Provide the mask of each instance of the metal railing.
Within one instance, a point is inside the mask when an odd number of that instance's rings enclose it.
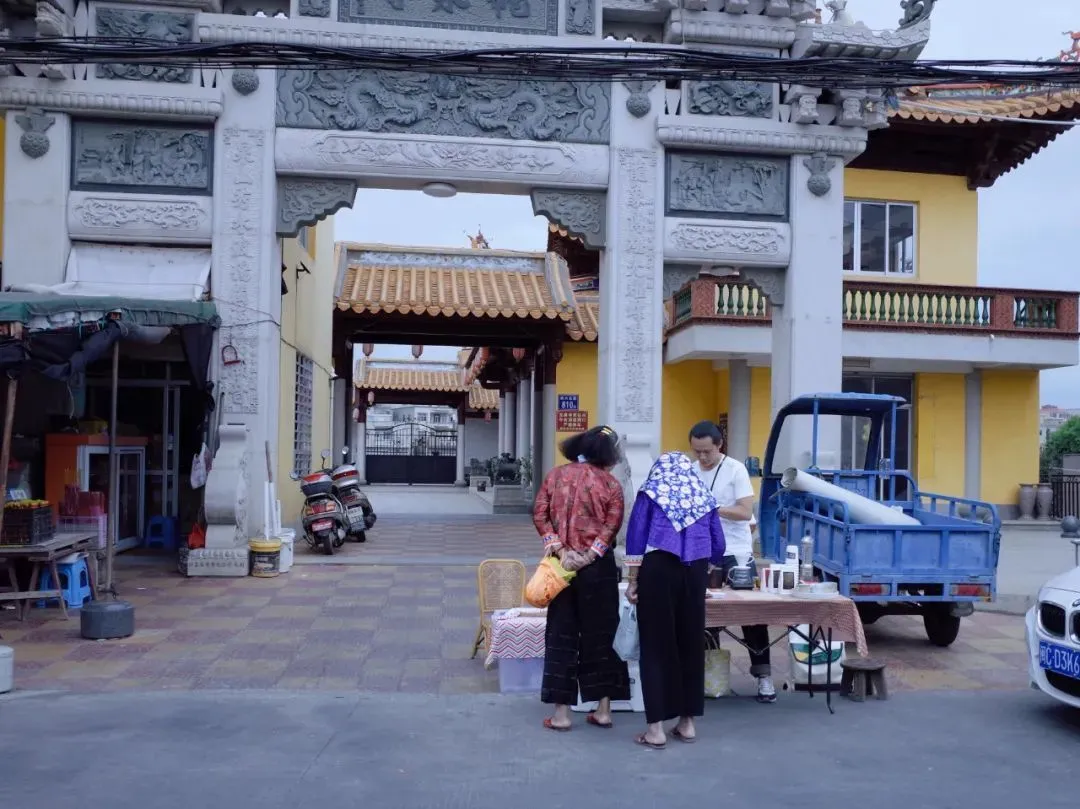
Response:
[[[1073,339],[1077,337],[1078,293],[973,287],[950,287],[914,284],[869,282],[844,280],[842,308],[845,325],[863,328],[1027,335]],[[674,295],[674,327],[690,321],[725,321],[766,324],[771,320],[770,306],[766,297],[751,283],[734,279],[705,279],[693,280]]]

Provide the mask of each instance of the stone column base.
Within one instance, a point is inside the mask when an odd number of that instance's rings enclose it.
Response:
[[[250,574],[249,551],[247,547],[221,549],[201,548],[190,550],[187,559],[187,577],[246,577]]]

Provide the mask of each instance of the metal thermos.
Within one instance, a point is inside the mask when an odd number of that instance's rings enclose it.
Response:
[[[814,542],[813,538],[809,536],[805,536],[800,542],[801,550],[801,562],[799,570],[801,582],[813,582],[814,578],[814,568],[813,564],[814,546]]]

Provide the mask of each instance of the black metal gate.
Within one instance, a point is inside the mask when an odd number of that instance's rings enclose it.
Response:
[[[1052,472],[1049,480],[1053,493],[1051,516],[1060,520],[1066,516],[1080,516],[1080,474],[1063,472]]]
[[[456,476],[457,426],[436,427],[416,422],[403,422],[387,428],[367,428],[366,433],[366,477],[370,483],[454,484]]]

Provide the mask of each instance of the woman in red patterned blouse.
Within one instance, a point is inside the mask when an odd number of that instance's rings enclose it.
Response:
[[[617,434],[610,428],[602,426],[569,438],[561,445],[561,453],[572,463],[553,469],[545,478],[534,503],[533,520],[548,555],[556,555],[566,569],[578,573],[549,606],[547,616],[546,649],[541,701],[555,706],[554,715],[544,720],[544,727],[562,732],[571,728],[570,706],[576,703],[579,695],[584,702],[598,702],[598,709],[586,717],[589,724],[611,729],[611,701],[631,698],[627,665],[613,652],[612,645],[619,621],[618,571],[613,552],[616,535],[623,521],[624,501],[621,485],[609,471],[621,460]]]

